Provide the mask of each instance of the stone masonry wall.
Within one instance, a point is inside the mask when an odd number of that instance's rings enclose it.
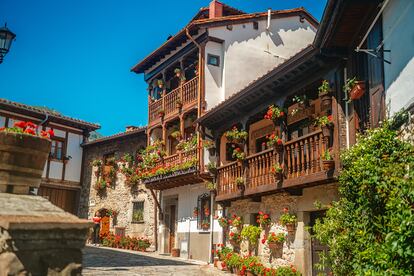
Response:
[[[126,235],[138,237],[144,237],[153,241],[154,235],[154,209],[155,203],[149,189],[148,191],[143,184],[141,184],[131,189],[125,182],[125,177],[122,173],[118,172],[116,178],[115,185],[102,193],[98,193],[94,187],[96,180],[95,172],[97,168],[92,166],[91,162],[96,159],[102,159],[105,154],[114,153],[116,158],[120,158],[126,153],[134,155],[137,150],[146,146],[146,135],[144,133],[130,135],[124,137],[94,144],[84,147],[84,164],[82,182],[82,188],[80,200],[79,217],[91,219],[96,211],[103,208],[107,209],[116,210],[118,214],[115,219],[111,217],[110,224],[110,230],[115,232],[115,227],[125,227],[125,231]],[[132,218],[133,202],[144,201],[144,223],[139,223],[131,222]]]

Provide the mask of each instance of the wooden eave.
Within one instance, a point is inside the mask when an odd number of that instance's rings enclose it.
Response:
[[[201,183],[205,181],[205,179],[198,169],[194,169],[189,172],[185,172],[181,174],[172,176],[167,176],[159,180],[149,181],[144,181],[146,188],[154,190],[164,190],[178,187],[186,185],[196,184]]]

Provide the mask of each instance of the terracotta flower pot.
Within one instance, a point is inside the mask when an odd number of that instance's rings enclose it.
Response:
[[[237,184],[237,189],[240,191],[244,191],[245,189],[245,185],[243,184]]]
[[[238,159],[237,162],[238,167],[239,166],[243,166],[243,160]]]
[[[283,173],[281,172],[278,172],[274,173],[274,175],[275,181],[279,181],[283,180]]]
[[[355,85],[350,92],[350,96],[349,94],[351,100],[355,100],[359,99],[364,95],[365,91],[365,82],[363,81],[357,81],[356,80]]]
[[[250,270],[246,270],[245,275],[248,276],[254,276],[257,274],[255,274],[251,271]]]
[[[321,126],[322,134],[325,137],[329,137],[331,136],[331,132],[332,126],[330,125],[323,125],[325,126]]]
[[[271,251],[273,251],[273,252],[282,250],[283,246],[283,243],[279,242],[271,242],[273,243],[268,243],[268,246]]]
[[[232,270],[233,274],[240,275],[240,271],[239,268],[236,267],[232,268]]]
[[[282,144],[276,144],[278,145],[274,145],[273,148],[276,152],[280,153],[283,152],[284,148],[284,145]]]
[[[180,249],[178,248],[174,248],[172,249],[171,250],[171,256],[174,257],[180,257]]]
[[[323,95],[319,98],[321,98],[321,105],[324,106],[331,107],[332,103],[332,96],[330,94],[327,94]]]
[[[287,230],[290,235],[295,233],[296,227],[294,223],[290,223],[286,224],[286,226]]]
[[[322,160],[323,169],[326,171],[328,171],[334,169],[335,165],[335,164],[334,160]]]
[[[30,135],[13,133],[0,132],[0,192],[10,192],[20,194],[28,194],[30,186],[31,187],[39,188],[44,167],[50,151],[51,145],[51,141],[40,137]]]

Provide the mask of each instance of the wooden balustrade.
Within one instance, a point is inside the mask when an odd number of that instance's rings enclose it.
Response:
[[[313,173],[320,172],[322,169],[321,155],[323,154],[328,147],[328,138],[323,136],[320,130],[290,141],[285,144],[285,152],[287,165],[286,170],[286,174],[288,179],[312,174]]]
[[[235,183],[236,178],[241,177],[243,176],[243,172],[242,167],[237,162],[233,162],[226,165],[219,168],[218,167],[217,180],[217,194],[218,196],[222,195],[231,194],[237,193],[238,189],[236,184]]]
[[[197,147],[196,149],[190,150],[186,152],[179,152],[175,154],[164,157],[157,165],[158,166],[175,166],[183,163],[187,161],[191,161],[195,159],[197,159]]]
[[[159,111],[164,109],[164,116],[168,117],[169,115],[178,114],[177,102],[179,98],[182,103],[183,107],[191,106],[197,103],[198,87],[198,75],[192,79],[186,82],[179,87],[169,92],[164,96],[160,99],[149,103],[149,123],[154,122],[159,119]]]
[[[235,182],[236,177],[246,177],[245,181],[246,185],[246,193],[253,194],[257,191],[268,191],[277,189],[276,181],[271,169],[276,162],[282,163],[284,168],[284,182],[288,182],[291,180],[298,180],[299,177],[304,177],[299,184],[306,184],[307,180],[312,181],[312,179],[306,176],[319,174],[323,173],[321,155],[328,149],[329,145],[328,137],[323,137],[321,130],[317,131],[285,143],[283,152],[279,153],[271,149],[266,150],[256,154],[247,157],[244,169],[235,162],[229,164],[218,168],[217,181],[217,196],[222,198],[226,197],[231,197],[232,193],[237,198],[238,192]],[[263,186],[267,186],[267,189],[262,189]]]
[[[246,159],[247,163],[247,174],[246,189],[252,189],[262,185],[268,185],[276,182],[275,181],[274,176],[271,171],[272,166],[277,162],[279,162],[279,154],[275,153],[273,149],[269,149],[264,151],[250,156]]]

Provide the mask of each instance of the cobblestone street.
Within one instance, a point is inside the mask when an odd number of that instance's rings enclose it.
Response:
[[[190,275],[194,276],[203,275],[225,275],[219,271],[202,262],[190,261],[174,258],[167,256],[161,256],[155,253],[147,253],[130,251],[110,248],[86,246],[84,250],[83,268],[83,275],[115,276],[132,275],[178,275],[183,276]]]

